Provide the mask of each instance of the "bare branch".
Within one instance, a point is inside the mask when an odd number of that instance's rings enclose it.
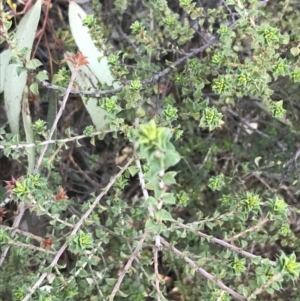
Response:
[[[138,255],[143,245],[143,243],[146,238],[149,234],[148,232],[145,232],[142,236],[141,240],[138,243],[136,248],[133,253],[130,257],[128,261],[120,275],[117,281],[109,298],[110,301],[112,301],[119,290],[121,284],[124,278],[124,277],[128,270],[131,266],[133,261]]]
[[[241,295],[237,293],[228,287],[222,282],[212,275],[203,269],[198,267],[196,263],[192,260],[186,256],[180,251],[176,248],[167,242],[165,239],[161,238],[161,240],[162,244],[172,251],[177,255],[184,259],[184,261],[188,263],[191,267],[196,268],[199,273],[214,283],[234,297],[236,299],[242,301],[246,301],[246,299]]]

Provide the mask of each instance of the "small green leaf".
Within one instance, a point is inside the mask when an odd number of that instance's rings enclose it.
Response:
[[[128,169],[129,172],[132,177],[133,177],[137,174],[139,170],[138,169],[134,164],[132,167],[131,165]]]
[[[149,218],[146,222],[145,227],[145,231],[150,232],[154,232],[154,231],[157,226],[153,219],[151,218]]]
[[[177,174],[177,172],[168,172],[164,175],[163,180],[163,182],[166,184],[175,184],[176,182],[175,177]]]
[[[139,118],[141,118],[145,116],[145,110],[143,108],[139,107],[136,111],[136,116]]]
[[[30,90],[33,94],[38,95],[39,95],[39,91],[37,82],[35,82],[30,85]]]
[[[26,64],[26,68],[31,70],[35,70],[38,67],[42,65],[42,63],[37,59],[33,59],[29,61]]]
[[[114,278],[106,278],[105,280],[107,284],[111,286],[115,285],[115,284],[117,280]]]
[[[156,218],[161,221],[172,221],[175,219],[173,219],[171,214],[167,211],[164,209],[162,209],[158,211],[155,215]]]
[[[171,193],[165,193],[163,196],[163,204],[170,205],[172,205],[176,203],[176,199],[174,195]]]
[[[291,54],[295,57],[299,55],[300,51],[299,47],[292,47],[290,50]]]
[[[168,152],[167,156],[165,156],[164,161],[164,165],[165,169],[167,169],[172,166],[176,165],[180,160],[181,158],[179,154],[175,151],[172,151]]]
[[[55,84],[66,79],[65,78],[63,75],[59,74],[54,74],[52,79],[52,83]]]
[[[256,157],[254,161],[257,167],[258,166],[259,168],[259,163],[262,158],[263,157]]]
[[[149,197],[145,202],[144,204],[147,205],[152,205],[156,206],[157,204],[157,200],[153,197]]]
[[[18,77],[24,72],[26,72],[26,68],[25,68],[22,66],[16,66],[16,72],[18,76]]]
[[[251,261],[256,265],[260,264],[262,258],[260,256],[256,256],[252,258],[251,257]]]
[[[48,80],[48,76],[46,71],[45,70],[38,72],[38,73],[36,77],[39,81],[43,81]]]

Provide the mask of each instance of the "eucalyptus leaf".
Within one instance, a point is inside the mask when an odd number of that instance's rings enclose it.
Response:
[[[114,88],[118,88],[119,84],[115,82],[113,77],[110,71],[107,58],[104,53],[98,50],[93,41],[89,33],[88,27],[83,25],[83,21],[87,15],[84,11],[78,4],[73,1],[70,1],[69,6],[69,21],[72,34],[77,45],[79,49],[88,59],[89,63],[89,67],[101,84],[113,85]]]
[[[77,3],[71,1],[69,5],[69,19],[71,31],[75,41],[79,49],[87,59],[89,63],[88,65],[80,66],[80,68],[76,79],[81,89],[85,89],[86,90],[92,88],[97,89],[99,81],[102,84],[112,85],[114,88],[118,88],[119,85],[112,76],[108,63],[107,57],[100,51],[96,47],[90,35],[87,27],[82,24],[87,15]],[[105,120],[106,112],[98,106],[96,98],[89,98],[82,96],[86,108],[91,117],[93,123],[98,131],[99,131],[105,128]],[[73,65],[68,61],[67,62],[69,67],[72,71],[74,69]],[[64,57],[68,56],[67,52]]]
[[[6,74],[7,66],[9,62],[11,54],[11,50],[9,49],[8,49],[4,51],[0,54],[0,92],[1,94],[4,90],[4,85]]]
[[[26,138],[26,142],[29,143],[34,143],[34,135],[32,126],[31,113],[30,115],[28,96],[28,88],[26,85],[25,87],[22,100],[22,116],[24,127]],[[27,172],[28,174],[33,173],[35,165],[35,147],[28,147],[26,149],[28,161],[28,168]]]
[[[14,134],[19,134],[19,118],[21,110],[21,103],[26,82],[27,78],[27,72],[21,72],[18,76],[17,68],[21,65],[14,64],[10,64],[6,66],[4,84],[4,94],[5,108],[7,116],[11,131]],[[17,27],[15,38],[17,44],[17,48],[21,50],[26,48],[31,49],[33,44],[35,35],[40,17],[41,12],[42,0],[38,0],[35,4],[25,15],[21,20]],[[27,61],[30,59],[30,55],[31,51],[27,51],[25,57]],[[5,54],[5,58],[7,59],[6,55],[7,56],[11,57],[13,53],[13,50],[9,49],[9,54]],[[20,71],[24,71],[22,69],[19,68]]]
[[[82,96],[83,101],[86,108],[88,112],[97,131],[102,131],[105,127],[105,120],[106,112],[98,104],[98,99],[94,98]],[[79,67],[78,72],[76,79],[76,82],[82,90],[87,90],[93,87],[97,87],[97,79],[91,70],[88,65],[83,65]],[[72,72],[74,70],[74,66],[71,62],[67,61],[68,66]],[[66,58],[68,54],[65,54]]]

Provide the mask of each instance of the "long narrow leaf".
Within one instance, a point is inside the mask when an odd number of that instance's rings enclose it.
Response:
[[[57,101],[58,95],[55,90],[50,90],[48,94],[47,92],[48,97],[47,101],[48,101],[47,121],[47,126],[48,130],[51,130],[57,115],[57,105],[58,99]],[[46,157],[49,157],[52,153],[53,149],[54,150],[56,146],[54,143],[49,145],[47,150]],[[57,131],[55,131],[52,137],[52,139],[56,140],[57,136]]]
[[[79,49],[88,59],[89,63],[89,67],[101,84],[105,84],[112,85],[116,88],[120,85],[116,82],[115,82],[110,71],[107,58],[102,52],[98,50],[93,41],[90,35],[87,27],[83,25],[83,21],[87,15],[83,10],[76,2],[70,1],[69,8],[69,19],[71,31],[75,41]]]
[[[21,103],[24,90],[26,83],[27,76],[27,72],[22,72],[19,76],[17,73],[16,64],[10,64],[6,66],[6,71],[4,83],[4,92],[5,108],[10,127],[13,134],[19,134],[19,121],[21,109]],[[40,18],[41,10],[42,0],[38,0],[35,4],[25,15],[20,22],[17,28],[15,39],[19,50],[23,49],[26,47],[30,49],[32,48],[33,43],[38,24]],[[30,50],[27,54],[26,60],[29,60],[30,56]],[[11,56],[13,52],[10,50]]]
[[[93,98],[87,98],[83,96],[82,95],[82,99],[87,110],[91,118],[93,123],[98,131],[103,130],[105,126],[105,120],[104,118],[106,114],[106,112],[101,108],[97,105],[97,99]],[[82,65],[84,66],[80,66],[76,77],[76,83],[79,85],[80,89],[85,90],[91,88],[96,88],[98,80],[90,69],[88,65]],[[68,67],[69,67],[72,72],[74,68],[74,66],[69,61],[67,61]],[[65,58],[69,55],[65,54]]]
[[[4,85],[6,74],[7,68],[11,54],[11,50],[9,49],[8,49],[4,51],[0,54],[0,92],[1,94],[4,90]]]
[[[22,116],[23,122],[26,138],[27,143],[34,143],[34,135],[32,125],[32,121],[29,107],[28,94],[28,86],[25,86],[25,87],[22,100]],[[28,168],[27,173],[29,174],[33,172],[34,171],[35,163],[35,147],[30,147],[26,149],[28,161]]]

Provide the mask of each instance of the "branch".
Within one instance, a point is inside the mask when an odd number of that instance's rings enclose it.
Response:
[[[68,99],[72,88],[74,84],[75,79],[78,71],[78,68],[74,68],[72,75],[64,96],[63,101],[60,108],[54,121],[48,137],[48,140],[51,140],[52,137],[57,128],[57,126],[58,122],[62,115],[66,105]],[[34,172],[37,172],[40,167],[41,164],[48,147],[49,144],[45,144],[42,149],[35,168]]]
[[[192,260],[186,256],[180,251],[176,248],[167,242],[165,239],[161,238],[161,241],[163,245],[164,245],[171,250],[177,255],[184,259],[184,261],[188,263],[191,267],[197,269],[198,272],[206,278],[213,282],[213,283],[217,285],[222,289],[229,293],[231,295],[238,300],[242,301],[246,301],[246,299],[241,295],[237,293],[228,287],[222,282],[212,275],[203,269],[198,267],[196,263]]]
[[[282,152],[286,152],[287,148],[275,139],[261,131],[255,128],[245,119],[239,115],[235,112],[230,109],[227,109],[227,113],[228,112],[235,117],[243,124],[253,131],[260,135],[261,136],[270,140],[274,141],[282,151]]]
[[[160,290],[160,284],[158,268],[158,250],[159,250],[156,246],[154,249],[154,266],[155,282],[155,288],[157,292],[157,301],[160,301],[161,299],[162,294]]]
[[[244,256],[250,258],[258,258],[259,256],[254,255],[240,248],[235,246],[228,243],[223,240],[213,237],[210,236],[206,234],[196,230],[188,226],[181,223],[178,223],[178,226],[191,232],[202,238],[204,238],[208,240],[210,242],[220,245]],[[270,265],[275,266],[276,264],[276,262],[272,261],[270,261]]]
[[[17,216],[14,221],[12,228],[14,229],[12,233],[11,234],[11,238],[13,238],[16,233],[16,229],[18,228],[22,218],[25,212],[26,208],[25,209],[25,205],[22,201],[19,206],[19,212]],[[3,263],[8,253],[10,246],[8,246],[3,252],[0,259],[0,268]]]
[[[253,297],[258,295],[269,286],[273,283],[277,281],[281,278],[282,278],[282,274],[280,273],[275,274],[273,277],[272,277],[263,285],[259,288],[256,289],[246,300],[248,301],[253,300]]]
[[[130,257],[126,265],[118,278],[117,282],[114,287],[112,292],[109,298],[109,301],[111,301],[115,298],[114,297],[119,290],[121,284],[128,270],[131,266],[133,261],[137,256],[139,252],[143,245],[143,243],[146,238],[149,234],[148,232],[145,232],[142,236],[141,240],[139,241],[137,246],[133,253]]]
[[[28,148],[38,146],[42,146],[55,143],[65,143],[73,141],[77,141],[85,138],[92,137],[96,137],[94,136],[100,135],[104,133],[108,133],[113,132],[110,130],[107,130],[103,131],[99,131],[95,132],[91,135],[81,135],[73,137],[55,140],[46,140],[41,142],[35,143],[22,144],[10,145],[9,146],[5,145],[0,145],[0,149],[6,149],[10,148],[13,149],[17,149]]]

